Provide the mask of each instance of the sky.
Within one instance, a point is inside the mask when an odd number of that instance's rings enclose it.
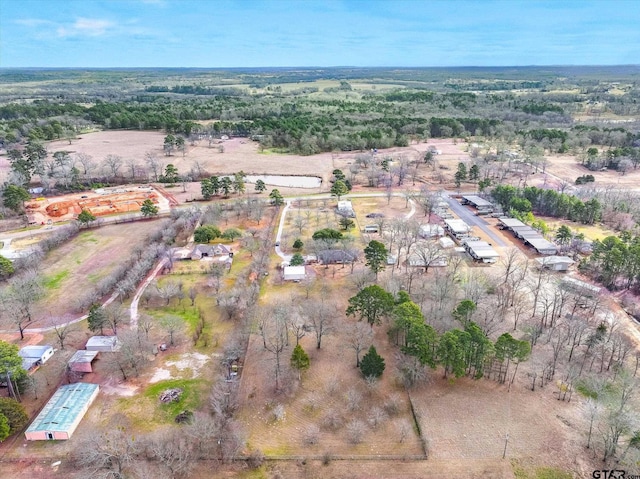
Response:
[[[262,0],[0,0],[0,67],[195,67],[208,68],[247,67],[325,67],[334,66],[409,67],[640,64],[640,0]]]

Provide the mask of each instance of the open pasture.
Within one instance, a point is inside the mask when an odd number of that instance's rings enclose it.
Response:
[[[45,288],[45,296],[35,305],[35,319],[29,327],[43,326],[47,318],[74,316],[79,313],[74,308],[75,301],[90,291],[117,266],[119,258],[126,259],[135,248],[144,246],[144,240],[147,234],[157,227],[158,221],[148,221],[104,226],[97,230],[88,230],[82,232],[75,238],[47,254],[41,265]]]

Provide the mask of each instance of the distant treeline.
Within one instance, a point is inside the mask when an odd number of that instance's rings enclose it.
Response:
[[[153,85],[145,88],[145,92],[164,93],[189,94],[193,95],[218,96],[243,96],[245,93],[242,89],[229,87],[206,87],[202,85],[180,85],[172,87]]]

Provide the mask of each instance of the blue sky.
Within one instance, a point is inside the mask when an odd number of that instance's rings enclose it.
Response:
[[[205,67],[332,66],[468,66],[640,64],[640,0],[550,0],[546,1],[494,0],[323,0],[271,0],[0,0],[0,67]]]

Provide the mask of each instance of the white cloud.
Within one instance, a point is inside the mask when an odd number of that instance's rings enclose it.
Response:
[[[113,22],[107,20],[78,17],[72,25],[62,25],[57,28],[56,32],[59,37],[86,36],[95,37],[104,35],[110,32],[114,29],[115,25]]]

